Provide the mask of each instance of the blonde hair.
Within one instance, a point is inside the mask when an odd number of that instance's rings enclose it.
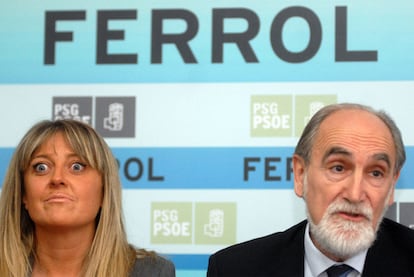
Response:
[[[33,126],[26,134],[16,148],[5,176],[0,201],[0,276],[24,277],[29,275],[31,271],[31,265],[36,255],[35,250],[34,224],[26,210],[22,206],[22,198],[24,194],[23,173],[27,168],[33,154],[37,148],[56,133],[62,133],[75,153],[102,174],[103,188],[103,199],[101,209],[96,218],[97,225],[94,238],[88,254],[84,262],[83,271],[84,276],[127,276],[137,256],[151,256],[152,253],[142,250],[138,250],[128,244],[124,227],[121,203],[121,185],[118,173],[118,165],[109,147],[99,134],[89,125],[73,120],[58,120],[56,121],[42,121]]]

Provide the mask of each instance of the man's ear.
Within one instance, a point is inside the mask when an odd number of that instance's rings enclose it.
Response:
[[[294,184],[294,190],[297,196],[299,197],[303,197],[304,191],[305,171],[306,171],[305,162],[303,158],[296,154],[295,153],[292,160],[293,164]]]

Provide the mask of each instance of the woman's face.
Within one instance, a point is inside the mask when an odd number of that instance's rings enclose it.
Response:
[[[51,230],[54,228],[91,228],[95,229],[95,220],[102,203],[103,193],[102,177],[100,173],[75,154],[61,133],[58,133],[44,142],[34,153],[31,159],[29,166],[24,173],[24,188],[23,203],[30,216],[37,228],[48,228]]]

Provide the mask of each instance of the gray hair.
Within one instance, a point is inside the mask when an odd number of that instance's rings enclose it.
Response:
[[[405,163],[406,155],[401,133],[395,122],[385,111],[379,110],[380,111],[375,110],[371,107],[365,105],[353,103],[341,103],[339,104],[334,104],[326,106],[321,109],[316,113],[313,116],[304,129],[297,145],[294,153],[303,158],[306,165],[308,165],[311,158],[312,148],[314,144],[314,140],[319,131],[320,126],[327,117],[336,112],[342,110],[360,110],[368,112],[376,116],[386,125],[390,132],[394,143],[396,154],[395,173],[399,172]]]

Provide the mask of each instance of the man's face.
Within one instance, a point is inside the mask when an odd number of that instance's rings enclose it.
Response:
[[[399,174],[394,169],[396,158],[395,147],[390,132],[384,123],[375,116],[367,112],[359,110],[342,110],[332,114],[322,122],[320,129],[314,141],[309,165],[306,167],[301,157],[294,156],[295,190],[297,195],[304,198],[306,202],[309,221],[315,225],[310,227],[314,229],[318,226],[323,226],[321,232],[328,235],[311,234],[314,243],[324,253],[334,259],[355,254],[361,250],[357,247],[345,252],[340,255],[344,248],[336,247],[340,238],[342,243],[350,243],[362,240],[358,243],[367,249],[372,242],[378,226],[386,209],[393,201],[394,186]]]

